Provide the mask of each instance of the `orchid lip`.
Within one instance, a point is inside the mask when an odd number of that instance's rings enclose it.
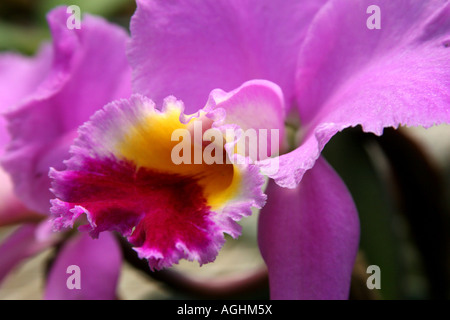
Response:
[[[172,139],[173,133],[180,129],[190,132],[196,122],[204,126],[200,132],[212,128],[215,122],[205,117],[203,111],[193,116],[184,116],[181,102],[172,97],[167,98],[162,111],[155,110],[153,102],[140,95],[134,95],[131,99],[110,103],[79,130],[79,135],[71,149],[72,158],[66,161],[67,169],[63,171],[52,170],[50,175],[53,180],[53,191],[57,198],[52,203],[53,223],[56,229],[71,227],[80,215],[86,215],[89,224],[79,227],[83,231],[87,231],[94,237],[105,231],[117,231],[127,238],[141,257],[147,259],[152,269],[161,269],[176,263],[181,259],[196,260],[201,264],[213,261],[224,242],[224,232],[235,237],[240,234],[240,227],[235,221],[251,213],[251,207],[261,207],[266,199],[261,190],[264,181],[257,168],[247,164],[221,163],[175,164],[171,156],[178,142]],[[196,143],[194,138],[185,151],[189,149],[193,161],[195,148],[199,146],[204,151],[210,144]],[[234,145],[235,141],[222,145],[215,142],[225,158]],[[215,130],[221,130],[221,126],[216,126]]]

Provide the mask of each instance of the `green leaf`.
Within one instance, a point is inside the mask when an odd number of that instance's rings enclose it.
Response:
[[[41,28],[35,27],[29,27],[12,24],[3,22],[0,22],[0,51],[17,51],[29,55],[34,54],[44,40],[50,39],[50,37],[48,29]]]

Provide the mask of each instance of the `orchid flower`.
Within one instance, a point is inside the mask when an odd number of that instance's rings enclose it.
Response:
[[[358,248],[359,226],[355,205],[343,181],[319,154],[334,134],[346,128],[361,125],[364,131],[382,135],[383,128],[404,125],[429,127],[435,124],[450,122],[449,66],[450,6],[449,1],[357,1],[246,1],[140,1],[131,22],[131,39],[128,56],[133,72],[134,94],[127,99],[112,101],[117,97],[110,97],[105,106],[80,127],[65,168],[52,160],[65,155],[43,157],[43,170],[51,166],[52,190],[56,197],[52,202],[53,225],[59,230],[73,227],[84,214],[88,221],[81,229],[100,239],[106,231],[117,231],[129,240],[141,258],[147,259],[151,269],[165,268],[183,259],[196,260],[202,264],[213,261],[224,241],[224,232],[236,238],[241,231],[236,221],[250,214],[252,207],[261,208],[259,224],[259,245],[268,269],[272,299],[344,299],[348,297],[351,273]],[[205,130],[225,131],[229,128],[278,130],[282,155],[256,159],[250,163],[179,165],[173,163],[171,153],[178,141],[173,141],[171,134],[179,128],[190,133],[199,121]],[[26,128],[37,127],[37,122],[28,123],[20,118],[31,119],[19,110],[13,114],[23,121],[12,133],[10,159],[21,159],[32,136],[18,138]],[[368,29],[366,9],[376,4],[382,11],[381,29]],[[298,126],[295,146],[286,145],[285,122],[291,122],[296,113]],[[57,131],[58,143],[67,152],[67,141],[74,137],[73,131]],[[63,107],[49,104],[46,118],[41,115],[39,124],[65,112],[52,112]],[[234,139],[223,145],[224,158],[231,158],[236,150]],[[96,104],[69,127],[74,129],[101,106]],[[30,175],[33,179],[16,178],[15,183],[32,186],[36,175]],[[50,199],[46,189],[33,204]],[[264,174],[271,179],[263,195],[262,188]],[[194,141],[190,147],[204,151],[207,147]],[[10,160],[7,170],[13,172],[14,162]],[[26,193],[26,186],[16,194]]]
[[[6,148],[2,156],[2,165],[11,177],[17,197],[12,195],[12,186],[1,195],[11,204],[1,208],[0,224],[25,223],[1,244],[0,278],[4,277],[13,267],[26,258],[60,242],[48,223],[50,192],[49,167],[61,167],[64,159],[68,157],[69,148],[78,126],[88,119],[93,112],[111,100],[129,96],[131,92],[130,84],[131,72],[125,54],[126,43],[128,36],[124,30],[99,18],[87,15],[83,21],[83,28],[70,30],[65,24],[69,16],[64,8],[58,8],[49,13],[48,20],[53,38],[52,45],[45,44],[35,58],[29,58],[11,53],[1,54],[0,59],[1,88],[0,105],[8,123],[9,136],[2,119],[0,136]],[[44,296],[48,299],[114,299],[121,265],[121,253],[113,235],[107,234],[97,241],[92,240],[87,234],[77,234],[65,242],[50,270]],[[70,290],[66,287],[67,269],[69,265],[77,265],[91,271],[84,274],[87,290]],[[36,216],[42,222],[36,223]]]
[[[164,99],[162,111],[156,111],[154,102],[138,95],[129,100],[110,103],[81,128],[65,171],[51,171],[56,197],[52,209],[58,229],[71,226],[79,215],[86,213],[89,223],[83,227],[95,237],[102,231],[115,230],[127,237],[141,257],[148,259],[151,268],[167,267],[183,258],[203,263],[212,261],[223,242],[223,232],[236,236],[239,230],[233,222],[248,213],[251,206],[261,207],[260,180],[253,166],[191,169],[172,166],[169,156],[174,144],[169,138],[171,131],[181,127],[191,130],[191,119],[198,119],[212,128],[235,124],[242,128],[283,128],[287,111],[296,110],[299,115],[298,147],[276,158],[260,159],[257,166],[273,180],[266,191],[268,202],[261,212],[259,227],[259,244],[268,268],[272,298],[347,298],[352,268],[358,247],[359,229],[357,213],[350,194],[336,173],[320,156],[320,152],[333,135],[344,128],[361,125],[366,132],[381,134],[384,127],[403,125],[429,126],[449,121],[448,64],[449,4],[437,1],[412,2],[374,1],[383,11],[383,28],[378,30],[368,29],[366,9],[373,4],[366,1],[330,1],[322,5],[306,1],[287,1],[280,5],[269,1],[249,2],[188,2],[138,1],[138,9],[131,22],[132,39],[129,53],[135,91],[150,97],[158,104],[167,96],[175,96],[183,102],[171,97]],[[198,111],[209,91],[215,88],[229,91],[211,91],[206,107]],[[280,169],[274,174],[267,170],[278,160]],[[238,88],[243,81],[260,78],[272,81],[246,82]],[[183,111],[199,112],[189,117]]]
[[[155,108],[155,103],[142,95],[134,95],[131,99],[112,102],[92,117],[90,121],[80,128],[78,138],[72,147],[72,158],[66,162],[67,169],[63,171],[52,169],[50,174],[54,181],[52,189],[57,197],[52,203],[52,213],[55,227],[60,230],[74,225],[80,215],[86,214],[88,224],[81,227],[95,238],[104,231],[117,231],[128,238],[140,256],[147,259],[151,269],[159,269],[170,266],[182,259],[197,260],[202,264],[214,260],[224,241],[224,232],[236,237],[240,232],[240,227],[235,221],[251,213],[251,207],[261,208],[265,198],[261,191],[263,178],[255,166],[238,166],[234,165],[185,167],[173,165],[170,156],[175,143],[171,139],[172,131],[183,128],[190,130],[193,120],[200,120],[206,128],[224,130],[229,126],[237,125],[241,128],[269,128],[284,131],[284,100],[280,87],[267,81],[245,82],[241,87],[229,92],[215,90],[211,93],[207,106],[200,111],[198,103],[193,104],[183,103],[169,94]],[[295,59],[292,53],[297,51],[303,36],[302,32],[296,33],[294,39],[288,43],[281,37],[287,29],[306,26],[311,16],[320,7],[317,2],[303,8],[300,15],[291,21],[289,26],[279,24],[284,15],[277,15],[271,23],[274,29],[269,38],[286,47],[286,61],[277,62],[279,51],[271,51],[272,41],[257,49],[267,50],[273,62],[271,73],[288,87],[293,86]],[[240,113],[245,111],[249,116],[265,106],[266,115],[251,122],[241,117]],[[248,79],[258,78],[257,74],[251,72],[242,74],[231,83],[239,84]],[[287,13],[298,7],[298,3],[292,1],[282,9]],[[264,29],[266,22],[255,14],[254,21]],[[267,3],[261,3],[260,15],[268,15]],[[165,55],[164,41],[161,48],[150,46]],[[243,66],[249,57],[241,53]],[[191,96],[178,93],[186,102]],[[164,65],[163,61],[154,61],[158,65]],[[195,113],[185,116],[184,111]],[[157,83],[165,83],[160,78]],[[175,88],[166,90],[176,92]],[[223,51],[222,56],[229,55]]]

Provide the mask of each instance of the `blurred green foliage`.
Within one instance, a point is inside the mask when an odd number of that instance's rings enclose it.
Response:
[[[113,22],[128,28],[129,20],[135,9],[135,1],[131,0],[71,0],[67,1],[59,0],[2,0],[0,3],[0,51],[15,51],[30,55],[35,52],[43,41],[50,39],[50,35],[47,24],[46,15],[50,10],[58,6],[65,5],[76,5],[80,7],[82,13],[88,13],[102,16]]]

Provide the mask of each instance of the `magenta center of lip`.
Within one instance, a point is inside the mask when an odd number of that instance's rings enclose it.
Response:
[[[148,251],[155,252],[164,257],[171,255],[177,247],[177,243],[182,243],[189,251],[196,251],[206,247],[210,243],[211,238],[207,230],[211,228],[212,223],[208,218],[210,211],[205,199],[201,188],[194,178],[173,174],[162,173],[144,168],[136,169],[134,165],[128,162],[113,160],[91,160],[83,164],[84,171],[67,171],[63,201],[84,207],[89,213],[89,218],[94,229],[92,233],[97,234],[102,231],[117,231],[127,235],[135,228],[128,240],[135,246]]]

